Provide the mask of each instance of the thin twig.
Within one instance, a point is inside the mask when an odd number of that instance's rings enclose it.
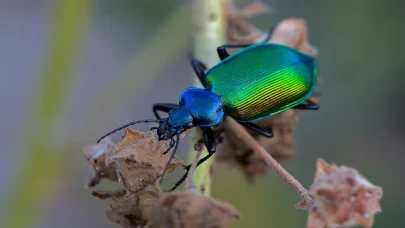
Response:
[[[252,150],[259,154],[259,155],[266,163],[268,165],[288,184],[292,187],[295,192],[299,195],[304,202],[304,204],[300,203],[299,208],[305,209],[309,209],[313,207],[314,201],[307,190],[301,184],[298,180],[297,180],[286,170],[259,144],[245,129],[245,128],[238,123],[234,119],[226,117],[225,119],[227,128],[232,132],[241,140],[247,144]]]
[[[197,190],[196,187],[193,182],[193,175],[196,168],[202,152],[202,149],[198,149],[200,150],[197,150],[197,153],[191,166],[186,179],[187,189],[190,192],[197,194]]]

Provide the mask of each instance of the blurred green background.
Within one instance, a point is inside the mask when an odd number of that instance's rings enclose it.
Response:
[[[136,0],[1,0],[0,5],[0,96],[2,103],[0,115],[0,173],[0,227],[117,227],[103,216],[108,203],[92,197],[89,189],[83,188],[90,177],[90,172],[81,150],[84,145],[93,142],[108,130],[132,120],[152,118],[151,105],[156,102],[176,102],[181,90],[191,85],[193,80],[186,54],[191,47],[191,0],[162,0],[158,1]],[[293,17],[307,19],[310,42],[319,49],[319,75],[323,78],[321,108],[318,112],[306,112],[301,115],[296,131],[297,153],[294,159],[282,164],[307,188],[312,181],[316,159],[320,157],[329,162],[355,167],[373,183],[383,187],[382,212],[376,216],[375,227],[405,227],[404,204],[405,140],[405,89],[403,41],[405,37],[403,17],[404,1],[350,0],[336,1],[265,0],[277,10],[272,14],[255,17],[251,21],[263,30],[285,18]],[[213,193],[215,197],[233,204],[243,215],[242,220],[235,222],[233,227],[305,227],[306,213],[293,207],[299,199],[285,183],[273,173],[258,179],[254,185],[248,185],[240,171],[221,167],[215,176]],[[180,146],[180,154],[184,159],[187,146],[185,142]],[[106,182],[99,189],[113,189],[117,186]],[[147,130],[149,126],[141,125],[136,129]],[[240,5],[245,5],[251,1],[239,1]]]

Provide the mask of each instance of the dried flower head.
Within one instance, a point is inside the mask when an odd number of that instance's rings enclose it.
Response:
[[[317,162],[317,168],[314,182],[309,190],[315,201],[315,207],[311,209],[307,225],[308,228],[344,227],[359,225],[366,227],[371,227],[373,223],[375,213],[382,211],[379,202],[382,196],[382,188],[371,183],[356,170],[345,166],[330,165],[320,158]]]
[[[266,130],[272,130],[274,136],[269,139],[252,131],[248,130],[251,134],[273,157],[279,161],[291,158],[295,153],[295,143],[293,133],[296,124],[298,120],[298,115],[301,111],[294,109],[290,109],[277,115],[261,120],[254,123]],[[241,167],[249,180],[253,180],[255,176],[266,175],[269,169],[265,162],[255,153],[243,143],[235,139],[234,133],[226,130],[227,126],[223,124],[215,129],[217,131],[223,131],[223,143],[218,148],[216,156],[217,161],[235,164]],[[228,0],[226,6],[226,14],[228,18],[228,40],[235,43],[255,43],[263,40],[265,33],[256,28],[245,19],[246,11],[262,13],[267,11],[269,7],[256,3],[252,6],[248,6],[247,10],[239,10],[235,8],[232,1]],[[300,19],[287,19],[280,22],[273,31],[270,42],[286,45],[313,56],[317,55],[317,50],[309,44],[307,37],[307,27],[305,21]],[[314,102],[319,102],[316,97],[309,98]],[[242,37],[237,35],[242,33]]]
[[[219,228],[228,227],[233,220],[240,218],[239,213],[229,204],[217,201],[213,199],[203,196],[199,196],[192,193],[184,192],[175,192],[171,193],[165,194],[159,199],[158,206],[152,211],[151,217],[152,227],[157,228],[163,227],[178,228]]]
[[[261,31],[247,21],[246,18],[274,11],[274,9],[269,6],[261,1],[255,1],[250,4],[245,8],[239,9],[235,6],[234,0],[223,0],[227,22],[227,38],[230,42],[239,43],[255,43],[254,39],[263,34]]]
[[[150,132],[146,135],[142,133],[126,128],[124,137],[118,144],[115,149],[115,153],[107,160],[107,164],[114,164],[121,185],[127,192],[127,194],[135,194],[145,189],[148,185],[152,185],[155,191],[158,191],[157,181],[161,176],[170,156],[173,152],[173,148],[165,156],[163,153],[167,148],[168,146],[166,142],[159,142],[154,134]],[[181,160],[175,155],[168,168],[167,173],[173,172],[177,166],[184,166]]]
[[[92,195],[101,199],[110,199],[109,206],[109,210],[106,211],[106,215],[108,219],[126,228],[130,228],[147,227],[149,220],[147,216],[156,206],[159,199],[159,194],[155,192],[149,191],[143,191],[136,195],[134,195],[129,198],[125,197],[127,195],[125,190],[122,189],[114,192],[102,191],[94,191]]]
[[[106,165],[106,157],[110,156],[113,152],[114,144],[109,137],[103,139],[100,143],[91,145],[87,145],[82,149],[89,163],[92,167],[94,171],[94,176],[88,183],[88,187],[93,187],[100,183],[100,179],[109,179],[113,181],[117,181],[118,177],[114,168],[113,165]]]

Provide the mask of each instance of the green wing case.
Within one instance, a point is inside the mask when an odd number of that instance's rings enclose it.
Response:
[[[253,45],[247,48],[243,49],[232,55],[208,71],[205,79],[208,89],[220,96],[227,114],[239,121],[252,121],[272,116],[301,103],[310,97],[315,89],[317,74],[317,64],[314,58],[286,46],[269,43],[262,43]]]

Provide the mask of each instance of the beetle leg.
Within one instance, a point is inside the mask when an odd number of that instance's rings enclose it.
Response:
[[[203,140],[209,154],[213,154],[216,150],[216,143],[215,136],[213,130],[209,127],[201,127],[201,128],[203,132]]]
[[[179,181],[176,182],[174,186],[170,189],[169,190],[165,190],[165,192],[169,192],[173,191],[185,181],[187,177],[190,167],[191,169],[191,164],[185,167],[186,172]],[[209,153],[209,154],[199,160],[197,164],[197,167],[204,162],[210,158],[214,153]]]
[[[231,55],[226,51],[226,48],[244,48],[249,46],[252,44],[227,44],[217,47],[217,52],[220,59],[223,60]]]
[[[201,128],[203,132],[203,140],[209,154],[199,160],[196,167],[197,167],[203,163],[207,160],[215,153],[216,149],[215,134],[214,136],[213,130],[209,127],[201,127]],[[186,172],[178,182],[176,182],[174,186],[170,189],[165,192],[170,192],[174,190],[181,184],[186,180],[187,176],[192,164],[191,164],[185,167],[186,171]]]
[[[198,77],[202,85],[206,88],[205,77],[205,70],[208,68],[203,63],[197,60],[192,57],[191,59],[191,63],[194,70],[194,71]]]
[[[170,142],[167,149],[163,152],[164,156],[166,154],[174,147],[175,143],[179,143],[179,142],[175,140],[172,138],[171,137]]]
[[[221,45],[223,46],[217,47],[217,52],[220,59],[223,60],[229,56],[229,54],[226,50],[226,49],[225,45]]]
[[[165,168],[164,168],[160,178],[160,185],[163,181],[163,179],[166,172],[170,164],[170,163],[174,157],[175,154],[177,150],[179,143],[179,134],[176,135],[176,140],[170,139],[172,140],[171,143],[171,145],[173,141],[175,145],[174,148],[174,149],[168,160],[167,164],[166,164]],[[165,155],[173,146],[172,144],[168,149],[169,150],[164,153]]]
[[[154,115],[155,115],[157,119],[161,119],[157,111],[160,111],[168,113],[170,110],[179,108],[180,106],[178,104],[162,103],[158,103],[153,105],[153,109]]]
[[[267,42],[271,39],[273,32],[275,28],[275,26],[272,26],[269,31],[267,35],[262,42]]]
[[[305,101],[309,103],[307,104],[300,104],[292,108],[295,109],[310,110],[318,110],[320,106],[318,105],[320,104],[317,104],[308,99]]]
[[[238,122],[245,127],[262,135],[268,138],[274,137],[271,131],[272,130],[266,130],[251,122]]]
[[[221,46],[220,45],[217,49],[218,56],[219,56],[221,60],[223,60],[228,57],[229,57],[229,53],[226,50],[226,48],[245,48],[250,46],[256,43],[251,43],[253,44],[225,44]],[[267,42],[269,41],[271,37],[275,27],[273,25],[267,35],[262,42]]]

